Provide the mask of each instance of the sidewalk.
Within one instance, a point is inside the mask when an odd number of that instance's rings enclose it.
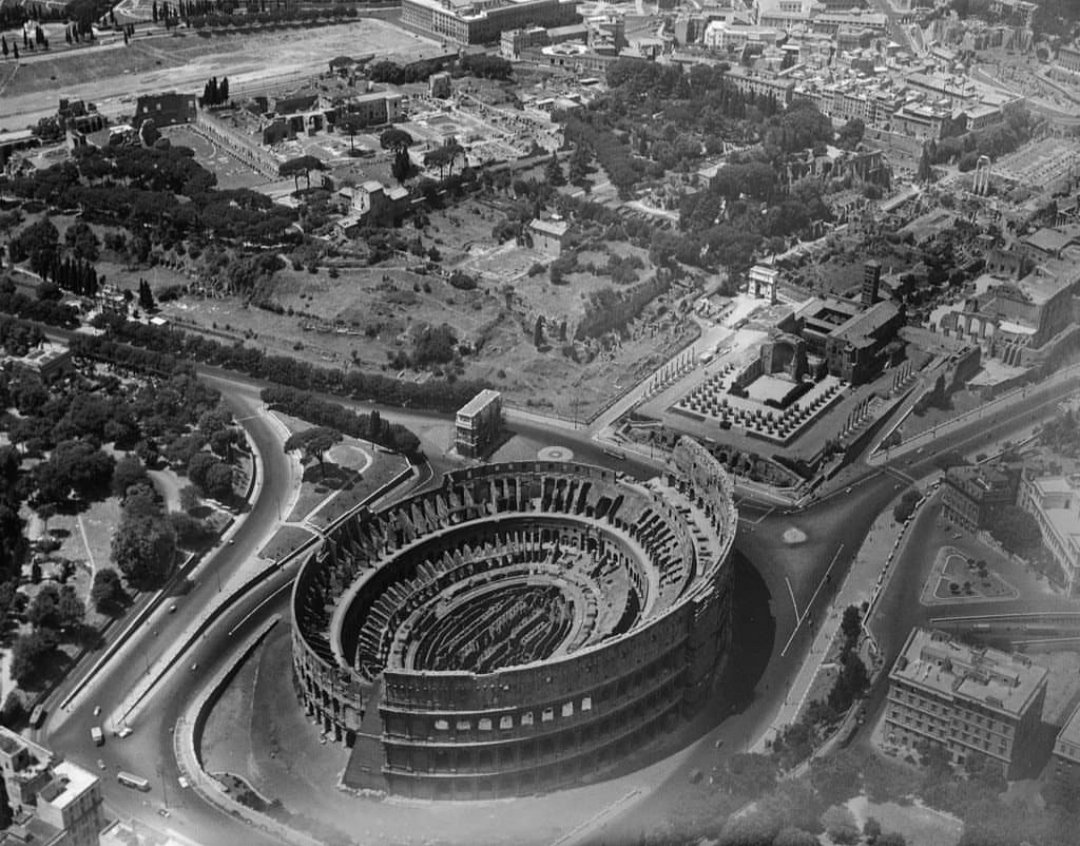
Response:
[[[828,618],[820,626],[807,657],[789,688],[781,706],[772,719],[770,727],[757,740],[750,751],[764,754],[766,741],[775,738],[783,728],[796,722],[803,708],[808,704],[806,700],[817,676],[821,671],[841,622],[844,609],[851,605],[860,606],[864,601],[869,602],[874,594],[883,570],[883,564],[898,546],[904,527],[894,521],[891,502],[889,507],[881,513],[872,525],[865,540],[856,554],[845,579],[832,603]]]
[[[944,435],[983,417],[990,418],[997,412],[1010,407],[1020,400],[1034,401],[1063,388],[1080,387],[1080,362],[1061,369],[1041,382],[1015,389],[973,409],[916,434],[898,445],[882,450],[881,443],[897,428],[903,425],[903,418],[883,432],[870,451],[867,462],[870,466],[880,466],[917,448],[924,447],[935,439],[939,434]]]

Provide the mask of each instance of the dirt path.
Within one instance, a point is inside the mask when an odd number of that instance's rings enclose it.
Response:
[[[179,493],[181,485],[177,475],[171,471],[153,470],[147,470],[148,474],[156,485],[165,502],[166,511],[177,511],[181,510]]]

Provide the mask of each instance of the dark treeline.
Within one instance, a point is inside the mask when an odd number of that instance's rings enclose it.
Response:
[[[74,161],[61,163],[27,177],[15,177],[0,183],[7,192],[22,198],[35,199],[61,209],[84,208],[83,217],[90,222],[125,226],[135,232],[145,232],[151,240],[168,247],[190,236],[213,235],[216,239],[259,244],[275,244],[299,240],[301,235],[292,228],[298,213],[274,203],[269,197],[247,189],[221,190],[214,188],[216,177],[196,162],[192,149],[177,146],[164,148],[112,147],[77,151]]]
[[[733,278],[747,269],[755,252],[767,239],[782,239],[805,232],[814,221],[829,217],[821,196],[821,187],[806,181],[791,186],[781,178],[786,157],[806,149],[820,150],[835,137],[831,123],[812,103],[801,101],[781,109],[774,97],[740,92],[727,77],[727,67],[699,65],[686,72],[680,67],[620,59],[608,67],[609,93],[582,110],[554,115],[564,125],[579,170],[593,156],[624,199],[630,199],[641,185],[677,170],[689,175],[705,156],[723,152],[727,143],[753,148],[732,158],[703,191],[687,194],[680,209],[680,233],[655,233],[650,247],[657,256],[708,269],[725,267]],[[780,240],[770,246],[779,250]]]
[[[457,381],[453,383],[433,380],[423,384],[401,381],[379,374],[364,373],[354,369],[325,368],[285,356],[268,355],[258,349],[241,345],[227,345],[197,334],[170,327],[160,327],[131,322],[118,315],[101,315],[95,321],[96,325],[106,329],[111,339],[136,346],[162,355],[238,371],[252,377],[299,389],[337,394],[387,405],[451,412],[459,408],[481,390],[490,386],[484,382]]]
[[[192,12],[189,16],[180,15],[193,28],[197,29],[223,27],[234,29],[247,27],[302,23],[313,24],[319,21],[328,22],[359,17],[359,10],[355,5],[345,6],[338,2],[321,8],[298,8],[288,5],[270,5],[266,11],[248,11],[244,14],[211,12],[205,13]],[[165,20],[167,26],[175,25],[176,17]]]
[[[204,86],[204,90],[201,102],[205,106],[214,106],[227,104],[230,98],[229,89],[229,82],[227,77],[223,77],[220,81],[215,77],[211,77]]]
[[[178,372],[179,363],[175,357],[167,353],[145,349],[122,343],[118,343],[103,337],[76,335],[69,340],[69,347],[74,357],[102,361],[124,370],[146,374],[166,376]]]
[[[74,329],[80,324],[76,309],[53,300],[33,298],[18,292],[9,280],[0,280],[0,309],[16,318],[38,322],[66,329]],[[0,316],[0,323],[7,319]]]
[[[372,81],[380,83],[399,84],[421,82],[425,81],[432,75],[443,70],[448,62],[441,59],[431,59],[413,62],[405,65],[400,65],[387,59],[373,63],[367,67],[367,74]]]
[[[96,296],[100,284],[103,280],[90,263],[79,259],[67,258],[61,259],[59,255],[54,255],[51,265],[41,273],[43,280],[52,282],[62,290],[81,296],[90,297]]]
[[[309,392],[282,386],[272,386],[262,390],[261,398],[272,408],[323,427],[328,427],[350,436],[367,440],[411,457],[417,456],[420,449],[420,441],[414,433],[400,424],[392,424],[382,419],[377,410],[367,414],[358,413],[342,405],[320,399]]]

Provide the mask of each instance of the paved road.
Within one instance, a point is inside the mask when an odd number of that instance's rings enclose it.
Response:
[[[888,34],[896,43],[913,52],[918,53],[911,42],[911,38],[901,22],[901,15],[893,9],[888,0],[869,0],[873,11],[884,14],[888,20]]]
[[[222,547],[207,564],[196,585],[186,595],[174,597],[163,603],[143,628],[92,681],[85,692],[72,703],[70,712],[55,713],[55,705],[67,695],[74,678],[62,685],[50,698],[52,714],[41,732],[46,743],[93,770],[99,757],[107,764],[109,776],[119,768],[145,775],[155,786],[150,795],[133,793],[108,776],[103,780],[107,805],[124,814],[167,825],[168,821],[147,813],[146,802],[162,803],[170,792],[178,791],[168,731],[197,674],[179,672],[164,688],[157,691],[154,708],[148,709],[131,736],[123,740],[110,737],[104,749],[95,749],[89,737],[89,727],[102,721],[92,713],[99,705],[103,716],[110,713],[163,653],[167,645],[181,636],[201,607],[205,607],[247,558],[254,557],[278,522],[279,492],[288,492],[293,484],[291,461],[281,450],[281,440],[269,418],[257,414],[260,405],[256,392],[232,389],[222,394],[263,455],[263,493],[233,536],[234,543]],[[192,658],[206,669],[215,655],[228,652],[227,631],[266,594],[261,591],[240,604],[225,626],[220,626]],[[248,830],[231,820],[205,809],[194,816],[204,830],[218,832],[223,843],[245,831],[243,842],[252,842]],[[177,613],[168,612],[173,601],[177,606]]]

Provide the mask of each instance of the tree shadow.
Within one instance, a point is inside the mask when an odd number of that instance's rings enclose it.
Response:
[[[92,625],[82,624],[74,633],[73,642],[91,651],[95,651],[103,647],[105,643],[104,638],[99,630]]]
[[[317,462],[306,468],[303,477],[303,481],[326,488],[336,490],[344,489],[360,475],[354,470],[336,464],[330,461],[325,461],[321,467]]]
[[[29,693],[41,693],[46,692],[56,686],[67,674],[74,663],[72,658],[58,648],[53,648],[37,657],[34,662],[33,672],[30,677],[19,683],[19,687]]]

